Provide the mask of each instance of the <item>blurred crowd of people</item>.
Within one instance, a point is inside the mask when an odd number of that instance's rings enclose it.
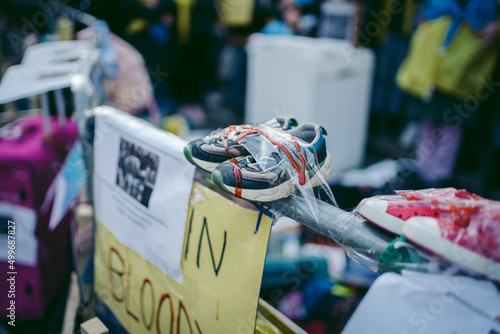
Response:
[[[343,3],[352,6],[355,16],[355,24],[351,26],[344,18],[338,17],[334,26],[345,26],[353,31],[353,43],[375,50],[376,66],[372,97],[370,134],[387,136],[398,141],[415,163],[410,167],[411,177],[405,177],[402,187],[444,186],[456,180],[456,165],[474,176],[473,182],[454,184],[484,195],[486,190],[500,187],[500,177],[496,171],[500,163],[500,125],[497,111],[500,106],[498,52],[498,20],[499,4],[497,0],[362,0],[356,1],[331,1],[338,5]],[[315,37],[324,36],[322,25],[329,16],[322,0],[72,0],[64,0],[66,4],[91,14],[108,22],[111,31],[135,47],[145,59],[157,101],[164,116],[177,113],[183,115],[191,127],[215,127],[243,122],[244,118],[247,62],[246,43],[251,33],[291,34]],[[0,30],[17,32],[20,39],[35,29],[39,36],[54,29],[50,20],[41,25],[40,3],[49,11],[55,7],[46,1],[13,1],[1,0],[0,5]],[[2,33],[2,55],[12,56],[19,52],[11,34]]]
[[[337,189],[333,185],[335,195],[342,209],[355,207],[363,197],[403,189],[454,186],[493,199],[500,199],[500,129],[499,0],[142,0],[60,0],[60,2],[106,21],[111,32],[133,46],[144,58],[155,98],[162,116],[187,123],[188,128],[214,128],[244,123],[248,57],[245,47],[251,34],[255,33],[344,38],[358,46],[372,49],[376,60],[372,91],[366,165],[389,157],[399,161],[398,177],[380,189],[365,189],[359,186],[349,202],[351,188]],[[20,63],[26,44],[42,41],[44,36],[61,29],[57,2],[46,0],[0,0],[0,78],[9,65]],[[365,291],[361,289],[351,291],[342,287],[334,289],[330,281],[321,280],[305,285],[304,293],[295,291],[285,296],[279,308],[297,322],[312,323],[309,332],[339,332],[347,317],[356,307]],[[136,200],[147,208],[154,188],[159,164],[157,155],[121,138],[120,154],[115,183]],[[116,107],[129,106],[132,111],[136,106],[126,98],[134,85],[125,85]],[[129,46],[123,44],[117,53],[132,58]],[[86,27],[82,24],[72,21],[74,33]],[[124,82],[133,83],[132,76],[123,75]],[[18,101],[18,109],[27,108],[24,101]],[[143,95],[152,93],[148,84]],[[306,309],[295,310],[304,304]]]

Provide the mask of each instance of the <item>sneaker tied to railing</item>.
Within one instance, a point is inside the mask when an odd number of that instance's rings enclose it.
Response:
[[[251,201],[266,202],[273,201],[290,196],[299,187],[316,187],[327,181],[330,177],[332,172],[331,158],[326,148],[325,136],[326,132],[321,126],[311,123],[306,123],[294,128],[297,124],[295,120],[282,118],[255,125],[233,126],[213,133],[207,137],[190,142],[185,149],[185,154],[188,160],[203,169],[212,173],[212,178],[215,184],[225,191],[234,195]]]
[[[458,190],[454,188],[428,189],[416,191],[403,191],[394,195],[380,196],[365,199],[358,206],[357,210],[365,219],[378,226],[395,234],[403,235],[416,245],[430,252],[438,255],[469,270],[482,274],[496,281],[500,281],[500,202],[486,199],[465,190]]]

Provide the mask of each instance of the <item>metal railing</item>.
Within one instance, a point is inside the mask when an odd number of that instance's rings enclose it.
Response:
[[[345,247],[346,251],[362,264],[373,270],[377,270],[377,263],[380,256],[394,238],[393,236],[367,222],[356,215],[316,199],[318,214],[317,219],[303,209],[307,207],[303,198],[287,198],[279,201],[278,205],[273,205],[274,209],[277,213],[292,219],[332,239]]]

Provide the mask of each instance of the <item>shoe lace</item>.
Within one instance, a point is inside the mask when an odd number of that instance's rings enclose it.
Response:
[[[305,156],[305,148],[301,146],[296,138],[292,135],[285,132],[281,133],[278,135],[273,132],[269,132],[264,129],[248,126],[239,127],[243,130],[234,140],[236,142],[240,142],[241,140],[249,135],[257,133],[260,135],[255,138],[263,137],[273,145],[277,147],[291,164],[293,168],[297,171],[300,185],[304,185],[306,181],[306,177],[305,173],[308,166]],[[227,137],[224,143],[227,152],[228,150]],[[277,160],[278,165],[280,161],[285,159],[284,157]]]
[[[277,161],[274,156],[272,157],[265,156],[259,157],[259,158],[258,162],[253,156],[246,156],[245,158],[247,163],[247,167],[256,170],[256,171],[261,170],[265,170],[276,166],[279,162],[279,160]],[[267,162],[270,161],[270,163]],[[261,167],[266,167],[264,168]]]
[[[246,164],[248,168],[256,170],[260,170],[260,166],[258,162],[251,156],[246,156],[245,159],[247,164]]]
[[[221,135],[220,131],[214,138],[218,144],[224,146],[226,152],[230,151],[229,150],[229,146],[228,141],[230,140],[234,142],[238,142],[245,137],[252,134],[256,133],[256,131],[246,126],[229,126]]]

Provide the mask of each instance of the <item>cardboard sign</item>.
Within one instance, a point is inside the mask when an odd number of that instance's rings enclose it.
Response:
[[[101,220],[97,217],[95,261],[95,292],[128,333],[254,333],[261,280],[271,225],[271,220],[257,212],[243,208],[200,184],[194,183],[190,199],[183,246],[181,265],[183,273],[182,285],[169,278],[165,273],[123,244],[114,236]],[[166,258],[170,254],[159,254]]]

